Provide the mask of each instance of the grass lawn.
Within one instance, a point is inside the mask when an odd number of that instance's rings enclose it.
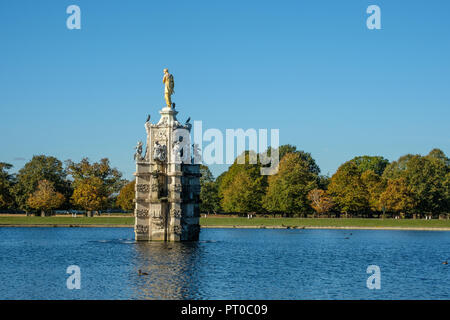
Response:
[[[411,219],[400,220],[390,219],[373,219],[351,218],[346,219],[324,218],[319,218],[315,219],[309,218],[258,218],[248,219],[244,217],[203,217],[199,220],[201,225],[210,227],[219,226],[253,226],[258,227],[262,226],[309,227],[375,227],[383,228],[383,227],[406,228],[450,228],[450,220],[425,220],[419,219],[415,220]],[[134,217],[130,216],[124,217],[65,217],[55,216],[51,217],[19,216],[0,216],[0,225],[129,225],[130,227],[134,225]]]
[[[450,220],[439,220],[435,219],[431,220],[413,219],[398,220],[392,219],[380,219],[346,218],[315,218],[258,218],[248,219],[244,217],[221,217],[219,218],[211,217],[201,218],[200,223],[203,226],[274,226],[321,227],[392,227],[399,228],[403,227],[408,228],[450,228]]]
[[[69,217],[54,217],[17,216],[18,217],[10,216],[0,216],[0,225],[4,224],[25,225],[49,225],[47,224],[54,225],[62,224],[77,225],[87,225],[91,224],[108,225],[128,225],[132,226],[134,223],[134,217],[78,217],[74,218],[69,216]]]

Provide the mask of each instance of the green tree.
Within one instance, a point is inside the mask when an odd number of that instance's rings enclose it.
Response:
[[[445,178],[448,170],[443,162],[434,160],[426,157],[415,156],[410,159],[404,174],[407,183],[416,200],[416,210],[426,213],[437,214],[447,212],[448,208],[447,203],[445,185]]]
[[[297,150],[297,147],[289,144],[285,144],[287,145],[283,145],[279,146],[278,150],[279,156],[279,161],[281,162],[285,155],[292,153],[295,153],[299,155],[302,159],[303,160],[307,162],[310,171],[318,176],[319,176],[320,172],[320,169],[313,158],[312,158],[311,154],[301,150]],[[270,146],[267,151],[267,155],[270,156],[273,150]],[[322,182],[326,182],[326,180],[321,180],[323,181],[318,181],[318,183]],[[269,164],[265,166],[270,166],[270,164]]]
[[[242,170],[237,173],[228,188],[223,191],[222,207],[227,212],[233,212],[244,213],[255,212],[261,209],[261,200],[265,190],[261,184],[261,177],[256,178],[251,176],[250,172]]]
[[[200,211],[204,213],[211,213],[211,212],[215,213],[220,211],[220,199],[218,190],[218,186],[211,172],[208,167],[204,165],[200,165],[200,171],[202,175],[200,179],[201,191],[200,196],[201,202],[200,207]]]
[[[11,208],[14,204],[14,198],[11,192],[12,187],[14,182],[14,176],[7,172],[12,168],[11,164],[0,162],[0,209],[4,209]]]
[[[302,215],[306,215],[312,211],[308,197],[308,193],[315,188],[317,188],[317,170],[311,167],[309,162],[304,158],[302,153],[287,153],[282,159],[279,165],[278,173],[269,177],[268,182],[268,189],[263,202],[266,209],[270,212],[283,212],[291,216],[295,214]]]
[[[443,151],[437,148],[431,150],[429,154],[428,153],[427,158],[432,159],[434,159],[440,161],[448,168],[450,168],[450,158],[447,157]]]
[[[369,206],[368,192],[363,181],[362,181],[359,168],[354,162],[350,161],[340,166],[335,174],[332,176],[330,184],[328,188],[328,193],[332,196],[333,201],[341,212],[352,215],[353,214],[367,211]]]
[[[382,175],[386,167],[389,163],[389,161],[383,157],[379,156],[370,156],[364,155],[366,156],[359,156],[352,159],[351,161],[355,163],[359,170],[360,170],[361,174],[368,170],[372,170],[375,173],[380,176]]]
[[[386,179],[395,179],[404,178],[409,189],[412,193],[415,201],[415,205],[414,212],[421,214],[434,214],[445,213],[450,210],[449,205],[450,201],[448,197],[448,187],[446,184],[446,179],[447,175],[450,171],[450,167],[448,164],[448,159],[442,151],[438,149],[433,149],[427,156],[413,155],[400,156],[399,160],[392,163],[387,167],[383,175]]]
[[[65,198],[63,194],[56,192],[54,188],[53,183],[47,180],[40,180],[35,192],[31,194],[27,200],[28,206],[41,212],[41,216],[45,216],[47,212],[51,210],[59,207],[65,202]]]
[[[403,174],[407,167],[407,164],[410,159],[416,155],[408,154],[403,156],[402,156],[396,161],[391,162],[389,165],[387,165],[384,171],[382,176],[386,179],[394,179],[402,177]]]
[[[331,178],[329,176],[325,175],[319,175],[318,178],[318,188],[324,190],[328,189],[329,184],[331,180]]]
[[[116,205],[120,207],[124,210],[126,211],[130,211],[134,209],[135,191],[135,179],[127,184],[121,189],[119,194],[117,197],[116,201]]]
[[[37,188],[39,181],[46,180],[52,183],[56,191],[62,194],[66,197],[70,196],[71,190],[70,183],[67,179],[66,171],[64,170],[62,162],[55,157],[42,155],[33,156],[32,160],[26,163],[24,167],[20,169],[17,175],[17,182],[12,190],[17,204],[21,210],[29,211],[31,208],[28,204],[28,198]]]
[[[260,172],[261,165],[259,160],[257,164],[250,164],[249,161],[251,151],[245,151],[244,153],[236,158],[234,162],[224,174],[219,176],[218,189],[222,207],[225,212],[252,212],[260,210],[262,207],[262,197],[264,196],[267,186],[267,176],[261,175]],[[238,163],[239,157],[244,157],[245,162],[242,164]],[[246,196],[246,200],[239,199],[241,196],[238,190],[243,191],[242,197]],[[248,189],[244,190],[242,189],[243,184]]]

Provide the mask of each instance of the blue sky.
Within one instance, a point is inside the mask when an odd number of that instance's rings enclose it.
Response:
[[[290,143],[312,154],[324,174],[333,174],[340,164],[358,155],[381,155],[393,161],[405,153],[427,154],[434,147],[440,148],[448,155],[450,151],[449,129],[450,103],[450,37],[450,1],[364,1],[360,0],[334,1],[252,1],[248,0],[206,1],[80,1],[42,1],[2,0],[0,4],[0,122],[2,126],[0,142],[0,161],[12,163],[18,169],[35,154],[53,155],[62,160],[88,157],[95,162],[105,156],[131,180],[134,169],[133,154],[136,141],[145,139],[144,121],[149,112],[155,120],[163,104],[162,69],[167,66],[174,75],[176,85],[174,98],[181,119],[203,120],[203,129],[250,128],[280,128],[280,144]],[[81,7],[81,30],[68,30],[66,9],[71,3]],[[366,7],[376,3],[381,9],[381,30],[368,30]],[[216,176],[224,167],[214,167]]]

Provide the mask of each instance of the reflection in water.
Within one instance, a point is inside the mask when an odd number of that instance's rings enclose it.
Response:
[[[133,263],[134,271],[137,275],[139,268],[149,275],[133,277],[133,285],[132,290],[134,299],[201,299],[198,287],[198,266],[200,262],[201,249],[197,242],[175,243],[153,242],[135,242],[136,253],[135,260]]]

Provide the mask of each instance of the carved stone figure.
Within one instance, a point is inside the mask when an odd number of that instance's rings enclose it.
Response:
[[[167,150],[166,145],[161,145],[157,140],[154,145],[153,152],[153,159],[161,162],[165,162],[166,160],[166,156]]]
[[[164,85],[165,83],[165,98],[167,107],[171,108],[172,106],[171,95],[175,93],[174,90],[174,79],[172,73],[171,75],[166,67],[163,71],[164,72],[163,81]]]
[[[193,162],[194,164],[198,164],[201,163],[201,151],[198,145],[199,144],[192,144],[193,150]]]
[[[181,141],[182,137],[179,138],[181,139],[174,142],[173,143],[173,154],[175,158],[175,160],[174,158],[175,163],[181,163],[183,158],[183,149],[181,143]]]
[[[143,147],[143,143],[140,141],[138,141],[137,146],[135,148],[136,151],[134,155],[134,159],[135,161],[139,161],[143,160],[142,155]]]

